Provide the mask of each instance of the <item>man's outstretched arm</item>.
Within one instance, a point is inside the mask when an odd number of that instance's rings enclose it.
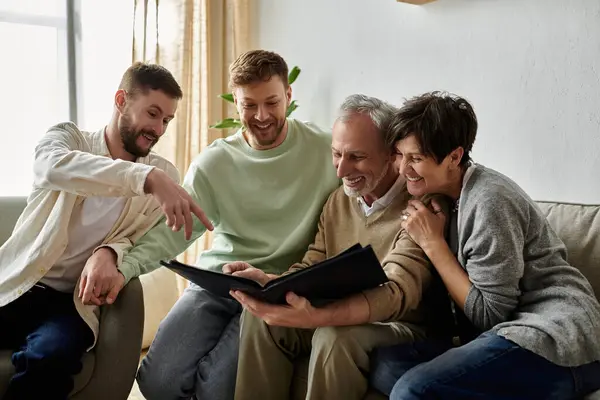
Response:
[[[65,123],[53,127],[42,137],[35,149],[34,166],[34,186],[50,190],[63,191],[85,196],[130,197],[150,194],[155,197],[166,217],[166,224],[176,231],[185,226],[186,237],[190,238],[192,226],[192,216],[196,215],[206,228],[212,230],[213,226],[200,207],[178,183],[178,174],[174,174],[170,171],[165,172],[154,166],[96,155],[84,151],[83,135],[73,123]]]
[[[147,233],[134,243],[133,247],[123,256],[123,260],[118,266],[119,270],[125,277],[125,283],[134,277],[153,271],[160,266],[159,261],[173,259],[183,252],[198,238],[206,231],[206,227],[197,219],[195,219],[190,233],[190,237],[186,238],[182,232],[175,232],[165,222],[164,216]],[[203,171],[193,162],[184,179],[182,187],[195,203],[202,203],[208,218],[218,224],[220,219],[217,203],[208,180]]]

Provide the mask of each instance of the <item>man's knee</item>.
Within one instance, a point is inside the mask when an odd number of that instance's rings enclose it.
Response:
[[[70,331],[68,327],[54,326],[50,326],[44,329],[34,333],[27,338],[27,345],[24,351],[16,354],[19,359],[26,362],[29,367],[38,366],[43,366],[50,369],[54,372],[64,371],[70,374],[74,374],[79,372],[81,368],[81,360],[87,347],[92,343],[93,339],[91,332],[83,332],[84,338],[80,337],[77,332]],[[84,337],[87,333],[89,337]]]
[[[171,365],[164,363],[154,363],[148,362],[147,358],[143,359],[137,374],[136,378],[140,391],[147,400],[161,400],[180,399],[186,397],[190,397],[192,392],[192,388],[185,390],[182,384],[181,378]]]
[[[72,344],[62,336],[57,336],[55,335],[50,337],[48,336],[40,337],[30,340],[25,351],[28,357],[35,358],[42,360],[57,362],[63,360],[67,360],[80,359],[84,352],[80,347]]]
[[[258,332],[266,328],[266,323],[261,319],[255,316],[246,310],[241,313],[240,320],[239,324],[240,328],[243,332]]]
[[[312,339],[312,344],[313,352],[321,352],[325,351],[333,354],[342,352],[343,353],[347,353],[353,350],[357,345],[356,332],[350,327],[321,327],[316,329]]]
[[[268,325],[265,321],[245,310],[241,313],[240,322],[240,327],[242,340],[246,339],[254,342],[262,340],[266,338],[271,338],[275,339],[283,335],[283,334],[288,328],[273,326]]]

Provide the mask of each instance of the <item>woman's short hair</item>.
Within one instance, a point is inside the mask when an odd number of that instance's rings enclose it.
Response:
[[[410,136],[414,136],[419,144],[421,152],[425,155],[433,157],[439,164],[449,154],[458,147],[463,147],[464,153],[460,165],[466,165],[471,159],[470,155],[475,139],[478,125],[477,118],[472,106],[466,99],[447,92],[433,91],[408,99],[394,116],[390,124],[390,128],[394,133],[396,141],[405,139]]]

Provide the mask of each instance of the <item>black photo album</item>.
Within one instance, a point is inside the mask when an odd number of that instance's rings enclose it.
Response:
[[[234,290],[239,290],[261,301],[276,304],[287,304],[285,299],[286,293],[291,292],[308,299],[314,307],[319,307],[329,303],[378,286],[389,281],[371,246],[364,246],[356,244],[335,256],[301,270],[281,276],[268,282],[264,287],[254,280],[204,269],[182,263],[176,260],[159,262],[188,280],[218,296],[230,298],[229,291]]]

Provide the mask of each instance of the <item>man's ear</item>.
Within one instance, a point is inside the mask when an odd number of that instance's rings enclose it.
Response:
[[[239,100],[236,93],[236,89],[233,89],[231,93],[234,101],[234,105],[239,115],[243,114],[242,113],[242,111],[240,107]]]
[[[292,95],[292,88],[289,84],[286,90],[286,103],[288,107],[291,103]]]
[[[119,89],[115,94],[114,98],[114,102],[115,106],[119,111],[122,114],[124,110],[126,105],[127,99],[127,92],[123,89]]]

